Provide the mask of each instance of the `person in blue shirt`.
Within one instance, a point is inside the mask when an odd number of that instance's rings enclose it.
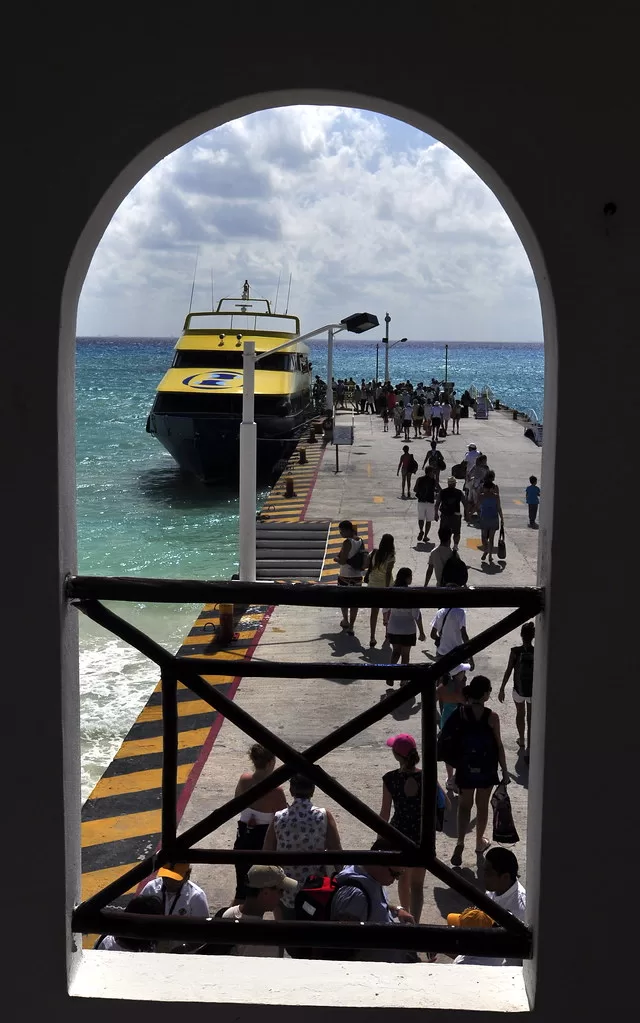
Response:
[[[530,484],[526,489],[526,501],[529,513],[529,527],[535,529],[539,528],[536,522],[541,492],[537,484],[537,477],[532,475],[529,479]]]

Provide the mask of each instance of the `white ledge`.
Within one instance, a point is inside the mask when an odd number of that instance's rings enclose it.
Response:
[[[302,960],[219,956],[173,955],[84,951],[69,989],[70,996],[81,998],[187,1003],[183,1013],[188,1016],[188,1002],[238,1006],[233,1012],[233,1020],[255,1020],[255,1012],[261,1006],[288,1006],[316,1008],[391,1009],[420,1009],[497,1012],[530,1012],[521,968],[414,964],[311,962]]]

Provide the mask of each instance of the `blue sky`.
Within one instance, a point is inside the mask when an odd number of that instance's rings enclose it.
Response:
[[[193,309],[209,308],[212,270],[215,294],[235,295],[248,277],[253,295],[274,299],[279,272],[284,283],[293,275],[290,310],[301,317],[304,331],[362,309],[392,316],[392,334],[418,340],[541,341],[542,335],[538,296],[528,260],[513,227],[493,194],[464,162],[442,144],[406,124],[369,112],[345,108],[297,106],[253,114],[215,129],[169,155],[140,181],[117,211],[95,253],[80,300],[77,332],[82,335],[177,336],[188,308],[196,251],[199,259]]]

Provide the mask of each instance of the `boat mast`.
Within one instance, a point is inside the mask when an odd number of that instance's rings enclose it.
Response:
[[[189,307],[189,313],[191,312],[194,294],[194,290],[195,286],[199,253],[199,246],[196,252],[194,270],[192,284]]]
[[[281,279],[281,270],[279,273],[277,285],[275,298],[274,305],[274,313],[278,312],[277,311],[277,304]]]
[[[288,291],[287,298],[287,302],[285,311],[285,315],[288,314],[289,301],[292,281],[292,273],[290,273],[289,278]]]

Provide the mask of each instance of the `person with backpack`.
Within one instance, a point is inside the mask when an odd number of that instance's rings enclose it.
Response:
[[[499,490],[494,481],[494,474],[490,470],[485,477],[478,493],[477,504],[479,511],[481,533],[483,552],[481,561],[488,559],[489,564],[493,563],[494,538],[499,526],[504,533],[504,517],[501,505]]]
[[[285,893],[293,894],[298,888],[297,882],[286,875],[281,866],[255,865],[248,870],[245,892],[242,902],[215,914],[217,919],[254,922],[263,920],[265,913],[277,913],[280,902]],[[265,957],[283,957],[283,948],[273,945],[237,944],[223,950],[224,954],[240,956]]]
[[[464,609],[459,607],[451,607],[449,608],[439,608],[431,624],[431,638],[437,647],[436,658],[443,656],[458,646],[470,642],[466,628],[466,613]],[[459,588],[452,584],[448,584],[447,588]]]
[[[442,732],[447,720],[460,704],[465,702],[463,691],[466,684],[466,672],[474,669],[474,660],[470,657],[470,661],[459,664],[450,673],[443,675],[436,687],[436,697],[440,713],[439,731]],[[454,779],[454,766],[445,762],[447,777],[446,788],[448,792],[458,792]]]
[[[431,578],[435,572],[436,583],[437,587],[443,585],[442,580],[442,575],[445,565],[451,557],[453,553],[451,549],[451,531],[446,526],[441,525],[438,531],[439,545],[432,550],[429,556],[428,565],[425,577],[424,586],[427,587]]]
[[[362,539],[358,536],[355,528],[350,520],[344,520],[339,523],[339,531],[344,541],[337,557],[334,559],[340,567],[338,581],[338,586],[346,587],[361,586],[364,578],[367,553]],[[342,607],[341,611],[342,615],[340,626],[350,636],[354,636],[354,627],[358,612],[358,607]]]
[[[449,476],[447,483],[447,487],[440,490],[435,503],[436,520],[440,517],[441,525],[451,530],[453,541],[453,550],[457,551],[460,540],[462,519],[465,506],[464,496],[462,492],[457,486],[457,479],[453,476]]]
[[[436,399],[432,407],[431,423],[432,437],[432,442],[437,442],[442,421],[442,408],[438,400]]]
[[[436,486],[439,486],[439,482],[440,472],[446,470],[446,463],[441,452],[437,447],[436,442],[432,440],[430,444],[430,448],[425,457],[423,464],[423,468],[430,466],[434,471]]]
[[[411,647],[416,645],[416,627],[421,641],[425,641],[425,636],[420,608],[404,608],[387,608],[383,610],[383,621],[387,629],[387,638],[392,647],[390,663],[395,665],[399,660],[403,664],[409,664]],[[412,583],[412,571],[408,568],[402,568],[398,570],[393,587],[410,587]],[[386,683],[391,692],[394,686],[394,678],[387,678]]]
[[[458,549],[455,546],[451,552],[451,556],[447,559],[442,570],[441,581],[441,585],[445,587],[452,586],[463,587],[467,585],[468,579],[468,566],[461,560]]]
[[[406,498],[411,499],[411,480],[414,473],[418,471],[419,466],[415,458],[411,453],[408,445],[403,445],[403,453],[400,458],[397,469],[397,476],[401,474],[402,489],[401,494],[403,500],[405,497],[405,487],[406,489]],[[406,437],[407,441],[410,438]]]
[[[333,921],[381,924],[391,926],[415,923],[414,919],[407,909],[389,902],[385,889],[401,878],[405,871],[405,867],[369,864],[365,865],[348,865],[334,877],[336,889],[331,899],[329,918]],[[351,951],[351,957],[357,960],[400,963],[415,963],[419,961],[416,952],[392,948],[386,949],[363,949]],[[385,840],[379,839],[371,846],[374,851],[393,851],[393,847]],[[334,958],[349,958],[348,950],[337,954]],[[390,944],[394,943],[391,935]]]
[[[373,550],[369,555],[367,570],[364,581],[370,586],[377,587],[387,587],[391,585],[393,569],[395,564],[395,550],[394,537],[390,534],[383,534],[379,548]],[[370,640],[369,647],[374,648],[377,644],[375,635],[380,608],[371,608],[370,617]]]
[[[421,809],[422,771],[418,766],[420,758],[415,738],[408,734],[402,733],[387,739],[387,745],[391,749],[399,767],[384,774],[380,817],[391,824],[414,842],[419,843],[421,834]],[[407,906],[415,922],[419,924],[424,902],[424,883],[426,867],[408,867],[398,881],[398,895],[401,903]],[[438,784],[437,793],[437,803],[433,810],[436,819],[442,821],[446,804],[445,794]]]
[[[463,690],[465,701],[448,718],[438,740],[438,759],[455,767],[454,781],[459,790],[457,832],[457,843],[451,858],[452,866],[461,866],[467,831],[475,797],[476,813],[476,854],[481,855],[492,844],[485,837],[492,788],[499,783],[498,764],[502,772],[502,783],[509,784],[509,778],[500,730],[500,722],[497,714],[484,706],[492,691],[491,680],[478,674]]]
[[[286,873],[303,887],[308,877],[325,873],[321,855],[326,851],[336,851],[342,848],[339,832],[333,814],[328,809],[313,805],[312,800],[315,790],[313,781],[301,774],[291,776],[290,791],[293,801],[289,807],[276,813],[274,820],[268,829],[263,848],[268,852],[276,851],[318,853],[318,864],[286,865]],[[294,918],[294,891],[288,886],[282,895],[281,912],[287,918]]]
[[[418,502],[417,508],[418,526],[418,542],[427,540],[432,522],[437,519],[436,509],[437,505],[435,489],[436,489],[435,474],[432,466],[427,466],[423,474],[417,478],[413,490]]]
[[[511,648],[509,659],[498,695],[498,701],[504,703],[506,685],[512,672],[514,677],[513,696],[516,712],[516,725],[518,733],[518,746],[525,749],[525,760],[529,759],[533,678],[534,664],[534,651],[535,623],[527,622],[521,627],[521,646]],[[525,741],[525,705],[526,707],[526,744]]]

